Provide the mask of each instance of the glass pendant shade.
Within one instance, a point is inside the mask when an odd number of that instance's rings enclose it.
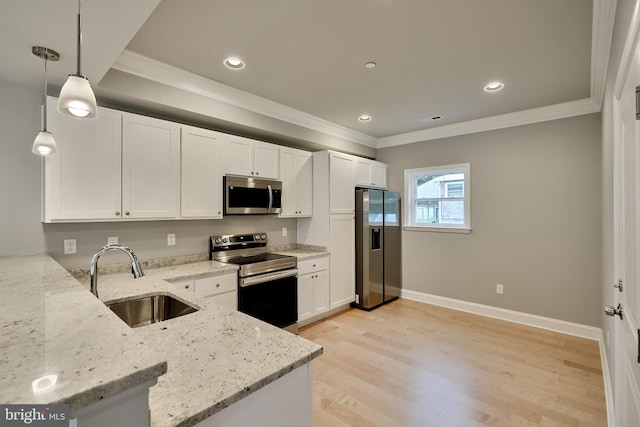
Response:
[[[55,154],[57,151],[56,144],[54,139],[52,133],[45,130],[38,133],[34,142],[32,150],[34,154],[44,155]]]
[[[81,16],[81,1],[78,0],[77,29],[77,73],[69,75],[67,80],[61,90],[57,110],[61,113],[80,118],[97,118],[97,104],[95,96],[88,79],[82,75],[81,70],[82,61],[81,58],[82,47]]]
[[[69,75],[67,80],[61,90],[57,110],[62,113],[76,117],[85,118],[93,118],[97,117],[97,105],[95,95],[91,87],[88,79],[82,76],[76,75]]]

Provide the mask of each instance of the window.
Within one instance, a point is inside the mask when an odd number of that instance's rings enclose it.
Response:
[[[405,170],[405,187],[406,191],[405,204],[405,229],[458,232],[470,232],[470,163]]]

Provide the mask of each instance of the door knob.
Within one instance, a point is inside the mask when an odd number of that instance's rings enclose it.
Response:
[[[613,316],[618,315],[622,320],[623,316],[623,309],[622,307],[619,303],[617,307],[609,306],[605,306],[604,310],[605,314],[609,316]]]

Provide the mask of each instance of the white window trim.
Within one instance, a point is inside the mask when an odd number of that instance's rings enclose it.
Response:
[[[471,216],[470,208],[471,202],[470,198],[471,184],[470,163],[457,164],[410,169],[405,169],[404,180],[404,216],[403,214],[404,225],[403,230],[409,231],[459,233],[471,233]],[[465,224],[456,225],[450,224],[431,224],[417,225],[412,222],[411,215],[413,214],[412,203],[416,198],[415,189],[412,182],[411,176],[418,172],[438,171],[439,173],[458,172],[464,169],[464,208]]]

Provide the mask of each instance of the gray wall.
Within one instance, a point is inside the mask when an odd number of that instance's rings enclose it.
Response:
[[[378,160],[389,163],[391,189],[403,191],[404,169],[470,162],[471,166],[471,234],[404,231],[403,236],[403,285],[406,289],[594,326],[600,326],[600,242],[600,114],[591,115],[382,149],[378,151]],[[497,283],[504,284],[504,295],[495,294]]]
[[[207,253],[207,236],[243,232],[265,231],[269,233],[270,245],[295,243],[297,222],[293,219],[280,219],[272,217],[228,217],[222,220],[159,221],[58,224],[44,224],[40,223],[41,199],[41,158],[31,153],[31,146],[40,126],[40,115],[41,93],[0,81],[0,166],[0,197],[2,201],[0,212],[0,256],[48,252],[66,268],[87,267],[92,254],[107,242],[107,237],[118,236],[119,242],[130,246],[141,260]],[[74,255],[63,255],[63,239],[76,238],[78,252]],[[105,254],[101,263],[119,263],[127,260],[115,254]],[[176,233],[176,245],[169,247],[166,242],[167,233]],[[288,227],[287,237],[282,237],[281,227]]]

